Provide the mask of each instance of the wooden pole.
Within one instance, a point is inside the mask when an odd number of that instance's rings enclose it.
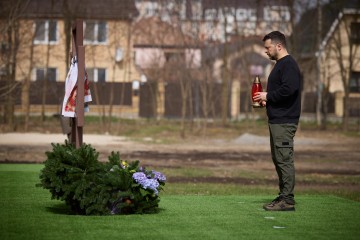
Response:
[[[83,141],[84,112],[84,94],[85,72],[85,50],[83,44],[83,20],[76,20],[73,26],[72,31],[72,57],[76,56],[78,64],[78,74],[76,87],[77,87],[75,116],[72,120],[71,142],[78,148],[82,145]]]

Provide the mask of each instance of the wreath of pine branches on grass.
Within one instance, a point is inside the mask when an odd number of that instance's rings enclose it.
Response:
[[[76,148],[66,140],[64,144],[52,144],[53,150],[45,153],[47,157],[44,168],[40,171],[40,182],[37,186],[49,190],[52,198],[64,201],[71,209],[75,214],[88,215],[134,214],[153,213],[158,212],[158,206],[160,199],[159,194],[165,184],[166,178],[162,173],[152,170],[148,170],[139,166],[139,161],[128,162],[121,160],[119,152],[112,152],[108,158],[108,162],[102,163],[98,161],[99,153],[88,144],[83,144],[80,148]]]

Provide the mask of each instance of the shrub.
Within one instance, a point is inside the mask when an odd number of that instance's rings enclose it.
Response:
[[[65,140],[65,144],[52,144],[53,148],[52,152],[46,152],[47,158],[44,162],[45,166],[40,173],[40,183],[36,185],[49,190],[53,199],[58,199],[64,201],[76,214],[95,215],[120,214],[143,213],[153,213],[158,211],[159,196],[159,192],[165,184],[166,178],[162,173],[151,170],[148,170],[139,166],[139,161],[128,162],[121,160],[119,152],[111,152],[107,163],[102,163],[98,161],[99,153],[88,144],[83,144],[80,148],[76,148]]]

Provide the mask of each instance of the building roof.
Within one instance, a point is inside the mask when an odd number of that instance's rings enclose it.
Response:
[[[310,58],[314,57],[314,53],[319,49],[317,38],[319,34],[318,31],[318,8],[311,8],[303,13],[299,21],[296,25],[294,29],[294,33],[297,43],[296,49],[298,50],[298,54],[302,57]],[[321,40],[325,39],[332,26],[338,17],[340,13],[345,9],[360,9],[360,0],[347,0],[349,1],[334,0],[322,6],[322,14],[321,36]]]
[[[136,22],[133,27],[133,42],[135,47],[150,47],[173,48],[180,48],[178,47],[192,48],[197,45],[195,40],[181,30],[181,28],[168,23],[163,21],[157,17],[151,17],[147,18],[143,18]]]
[[[12,0],[0,0],[0,18],[6,18],[13,15],[16,11],[16,15],[22,18],[64,18],[65,16],[74,18],[110,20],[113,19],[120,19],[122,20],[131,19],[137,16],[138,12],[136,8],[133,0],[59,0],[20,0],[16,1]]]
[[[289,6],[289,1],[287,0],[255,0],[257,1],[251,0],[219,0],[202,0],[203,8],[204,10],[211,9],[229,9],[233,8],[252,9],[257,9],[257,15],[261,20],[263,17],[263,13],[262,9],[266,6]]]
[[[262,37],[258,36],[250,36],[248,37],[243,37],[233,38],[230,42],[218,44],[211,44],[207,45],[204,49],[203,54],[204,59],[211,58],[215,59],[216,58],[222,58],[224,55],[225,44],[229,55],[230,54],[237,52],[239,52],[239,49],[242,49],[243,52],[250,47],[257,45],[261,48],[263,48],[263,46]],[[266,61],[268,62],[268,60],[266,57]]]
[[[352,15],[357,14],[355,15],[360,15],[360,9],[344,9],[341,13],[340,11],[338,18],[335,19],[325,37],[321,43],[320,46],[319,50],[320,52],[323,51],[331,37],[332,37],[338,26],[345,14],[346,15]]]

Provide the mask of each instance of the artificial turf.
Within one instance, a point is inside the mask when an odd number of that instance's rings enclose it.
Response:
[[[38,174],[43,165],[31,164],[27,165],[19,164],[0,164],[0,239],[99,239],[243,239],[357,239],[360,235],[360,203],[339,197],[323,195],[297,195],[296,212],[267,212],[262,209],[262,204],[271,200],[272,197],[261,192],[255,194],[219,195],[162,195],[160,203],[160,212],[156,214],[140,215],[92,216],[72,215],[64,203],[57,200],[51,200],[49,192],[34,185],[39,182]],[[170,183],[164,188],[171,187]]]

